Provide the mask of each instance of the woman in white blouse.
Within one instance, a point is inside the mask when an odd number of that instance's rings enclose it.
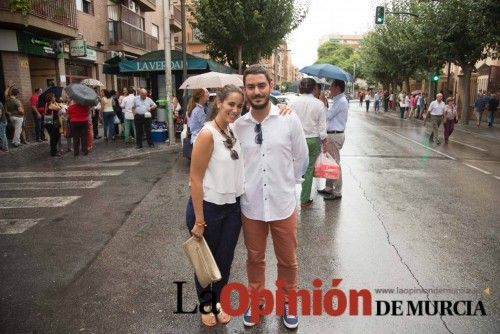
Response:
[[[232,123],[239,117],[243,103],[243,95],[238,87],[231,85],[227,85],[217,93],[217,97],[211,117],[199,133],[194,143],[191,160],[190,178],[191,196],[188,202],[186,215],[187,225],[192,235],[198,238],[204,237],[210,248],[222,275],[221,281],[212,284],[206,288],[202,288],[195,277],[195,283],[200,302],[206,305],[212,296],[203,292],[212,291],[213,297],[219,300],[221,290],[228,281],[232,262],[241,227],[241,215],[239,199],[243,192],[244,175],[240,144],[232,131]],[[224,312],[217,302],[217,310],[211,310],[209,304],[205,308],[206,314],[202,313],[201,318],[203,324],[210,327],[218,323],[226,324],[232,318]]]

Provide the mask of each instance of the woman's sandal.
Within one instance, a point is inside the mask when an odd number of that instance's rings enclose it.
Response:
[[[217,303],[216,308],[217,306],[217,313],[216,318],[217,316],[217,321],[222,324],[226,324],[230,322],[231,320],[231,316],[224,312],[221,307],[220,303]]]
[[[216,325],[217,323],[216,317],[214,313],[211,312],[206,314],[202,313],[201,318],[202,323],[206,326],[208,327],[212,327]]]

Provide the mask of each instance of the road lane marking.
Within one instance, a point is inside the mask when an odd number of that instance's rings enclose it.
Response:
[[[94,171],[91,170],[87,171],[67,171],[45,172],[0,172],[0,178],[45,178],[58,177],[56,178],[65,177],[89,177],[112,176],[116,176],[120,175],[126,171],[124,170],[110,170]]]
[[[19,234],[24,232],[30,228],[34,226],[44,219],[0,219],[0,234]]]
[[[0,183],[0,190],[25,190],[48,189],[89,189],[96,188],[100,186],[106,182],[103,181],[62,181],[58,182],[31,182],[21,183],[23,182],[15,183]]]
[[[0,209],[6,209],[29,208],[34,208],[57,207],[63,207],[75,201],[82,196],[55,196],[53,197],[37,197],[15,198],[0,198]]]
[[[64,168],[72,168],[93,167],[130,167],[138,165],[141,161],[125,161],[123,162],[114,162],[106,163],[84,164],[67,166]]]
[[[405,139],[414,143],[422,147],[432,151],[436,153],[446,157],[452,160],[456,160],[457,159],[453,157],[434,149],[428,146],[422,144],[412,139],[402,135],[396,132],[387,129],[383,129],[386,131]]]
[[[495,178],[500,180],[500,176],[494,176]]]
[[[471,168],[481,172],[488,175],[489,175],[493,174],[489,172],[479,168],[475,166],[471,165],[467,163],[462,163],[465,165]]]
[[[487,152],[488,150],[475,146],[468,144],[462,142],[454,139],[450,139],[451,142],[453,142],[469,147],[483,152]]]

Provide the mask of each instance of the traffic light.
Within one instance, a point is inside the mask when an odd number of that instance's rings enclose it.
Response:
[[[440,76],[439,72],[436,72],[433,74],[432,81],[435,82],[439,81],[440,77]]]
[[[377,6],[376,9],[375,23],[378,24],[382,24],[384,23],[385,9],[383,6]]]

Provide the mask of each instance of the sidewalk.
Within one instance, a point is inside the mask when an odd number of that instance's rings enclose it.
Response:
[[[16,148],[11,147],[8,152],[0,151],[0,170],[9,170],[30,167],[50,167],[65,166],[74,164],[89,163],[124,159],[147,155],[158,152],[179,152],[181,148],[180,140],[177,140],[175,144],[171,146],[167,143],[159,143],[155,142],[155,147],[151,148],[146,146],[141,149],[137,149],[135,144],[125,144],[122,139],[106,142],[102,138],[93,142],[93,148],[86,157],[82,155],[75,157],[72,152],[65,151],[67,147],[65,138],[61,138],[64,152],[61,157],[51,157],[49,151],[50,151],[49,142],[30,142],[30,144],[22,145]]]

